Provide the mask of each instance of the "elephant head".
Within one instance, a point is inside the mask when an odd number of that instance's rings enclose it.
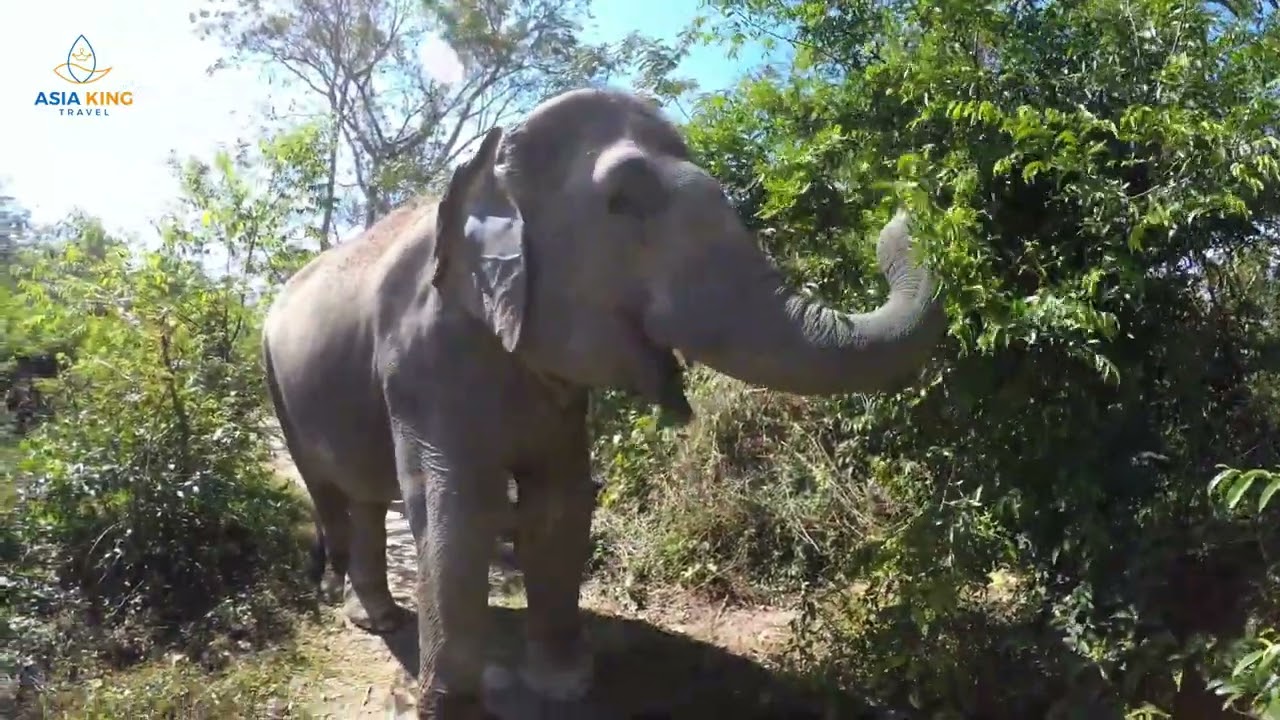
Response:
[[[886,303],[870,313],[846,314],[811,302],[792,292],[735,213],[717,180],[695,163],[677,130],[652,104],[624,92],[590,89],[565,93],[541,104],[507,134],[495,127],[473,159],[458,168],[437,212],[437,282],[488,325],[507,349],[524,357],[536,370],[577,385],[630,389],[685,421],[691,414],[682,389],[682,367],[673,352],[746,382],[797,394],[833,394],[878,391],[896,386],[925,361],[944,329],[944,317],[931,276],[911,260],[906,216],[900,213],[879,234],[878,259],[892,289]],[[457,273],[439,272],[457,258]]]

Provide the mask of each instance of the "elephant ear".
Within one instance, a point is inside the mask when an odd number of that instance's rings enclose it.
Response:
[[[455,168],[437,213],[437,230],[432,283],[448,301],[460,303],[478,318],[487,323],[508,351],[513,351],[519,342],[527,301],[527,271],[523,220],[518,208],[504,188],[495,168],[497,153],[504,131],[496,126],[486,134],[473,158]]]

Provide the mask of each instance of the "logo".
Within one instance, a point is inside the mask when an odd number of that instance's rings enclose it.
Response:
[[[55,67],[54,72],[61,78],[71,83],[82,84],[87,84],[95,82],[103,78],[110,72],[111,68],[107,67],[99,70],[97,64],[97,57],[91,44],[85,35],[81,34],[76,38],[68,52],[66,62]]]
[[[59,115],[75,117],[109,117],[112,110],[133,105],[134,93],[128,90],[122,91],[105,88],[93,91],[63,90],[39,91],[34,102],[34,106],[56,107]],[[96,51],[86,36],[82,34],[76,37],[66,55],[66,60],[53,68],[53,72],[64,82],[77,86],[83,86],[98,82],[107,76],[113,68],[109,66],[101,67]]]

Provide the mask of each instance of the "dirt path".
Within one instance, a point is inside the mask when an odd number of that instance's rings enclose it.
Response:
[[[619,718],[708,718],[819,718],[793,685],[766,668],[764,660],[782,648],[792,612],[774,608],[727,608],[672,596],[640,613],[624,611],[592,582],[584,588],[584,605],[591,613],[589,625],[596,654],[596,698]],[[309,641],[323,661],[319,674],[296,689],[310,715],[325,718],[415,718],[415,682],[409,671],[416,672],[416,628],[408,627],[391,637],[374,636],[344,622],[330,625],[321,635]],[[517,569],[498,561],[490,571],[496,657],[511,662],[518,656],[523,591]],[[396,503],[387,516],[388,564],[392,594],[406,607],[414,607],[415,552],[407,520]],[[284,448],[277,447],[275,465],[281,474],[301,482]]]

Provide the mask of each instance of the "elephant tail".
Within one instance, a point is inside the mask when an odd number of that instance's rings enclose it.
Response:
[[[297,445],[280,388],[277,380],[270,349],[269,333],[264,330],[262,334],[261,347],[261,357],[269,396],[286,448],[297,465]],[[311,510],[314,527],[314,538],[311,544],[307,577],[318,587],[323,578],[327,560],[325,537],[323,526],[313,500]]]

